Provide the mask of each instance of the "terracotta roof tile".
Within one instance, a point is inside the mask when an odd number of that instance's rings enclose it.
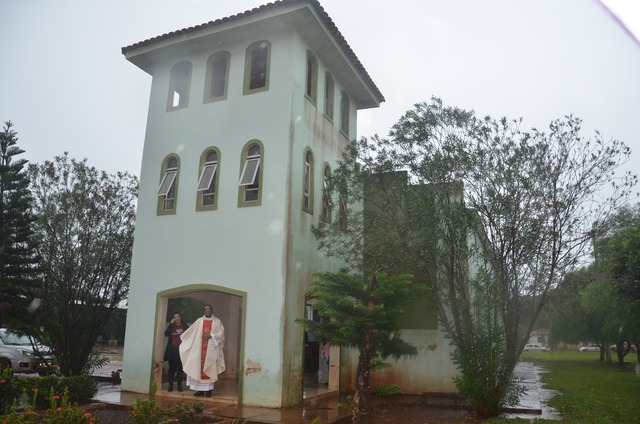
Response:
[[[380,102],[384,102],[384,97],[371,78],[366,70],[353,51],[328,14],[320,4],[318,0],[278,0],[234,15],[207,22],[202,24],[163,34],[122,48],[122,54],[125,54],[136,49],[178,36],[214,27],[218,25],[254,15],[273,9],[292,4],[305,3],[309,3],[318,14],[335,39],[335,41],[352,63],[366,83],[378,98]]]

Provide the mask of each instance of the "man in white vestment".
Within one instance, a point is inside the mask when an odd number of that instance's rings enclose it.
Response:
[[[187,376],[187,386],[191,389],[196,391],[193,395],[211,397],[214,386],[219,374],[226,370],[223,351],[224,343],[224,327],[220,320],[214,316],[212,306],[207,304],[204,308],[204,316],[196,320],[181,336],[182,342],[179,347],[183,370]]]

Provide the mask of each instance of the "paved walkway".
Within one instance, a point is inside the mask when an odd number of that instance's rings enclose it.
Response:
[[[504,415],[508,418],[520,418],[529,419],[533,416],[550,420],[560,420],[561,416],[552,408],[547,403],[548,400],[557,394],[557,392],[543,388],[540,379],[541,375],[547,371],[532,362],[528,362],[520,361],[516,366],[513,374],[521,379],[521,383],[525,386],[526,392],[517,405],[510,407]]]
[[[325,423],[348,422],[349,410],[338,407],[339,400],[335,397],[313,401],[297,407],[280,409],[243,406],[220,401],[213,398],[205,400],[177,392],[172,392],[171,396],[157,395],[156,400],[164,406],[171,406],[183,402],[189,404],[200,401],[204,403],[205,409],[205,414],[219,417],[240,418],[254,423],[275,424],[283,423],[292,424],[310,424],[317,416]],[[540,377],[544,370],[531,362],[520,362],[513,373],[520,378],[527,391],[525,395],[517,405],[507,410],[504,417],[511,418],[535,419],[539,418],[560,420],[560,416],[545,402],[556,394],[552,391],[542,388]],[[115,406],[133,406],[137,399],[148,398],[148,395],[120,391],[120,385],[106,381],[114,370],[121,369],[121,361],[113,361],[108,365],[95,372],[94,376],[101,378],[96,396],[95,401]]]

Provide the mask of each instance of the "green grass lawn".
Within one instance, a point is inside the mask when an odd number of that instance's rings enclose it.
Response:
[[[559,411],[563,418],[561,423],[578,423],[582,424],[599,423],[629,423],[640,422],[640,375],[636,374],[637,354],[627,354],[625,360],[629,362],[622,366],[599,362],[599,352],[556,351],[552,352],[525,352],[521,359],[534,361],[550,371],[542,376],[542,382],[546,388],[558,391],[560,394],[549,401],[549,405]],[[526,420],[491,420],[488,422],[526,422]],[[558,422],[556,421],[538,420],[537,422]],[[613,359],[618,359],[614,354]]]
[[[577,350],[562,350],[547,352],[523,352],[521,358],[524,360],[547,362],[560,362],[575,361],[583,363],[598,361],[600,356],[599,352],[581,352]],[[630,353],[625,356],[625,361],[634,364],[637,362],[637,355],[634,353]],[[616,362],[617,358],[615,353],[612,353],[612,360]]]

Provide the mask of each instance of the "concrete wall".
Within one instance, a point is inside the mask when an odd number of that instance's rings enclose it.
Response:
[[[453,378],[458,373],[450,357],[453,348],[444,337],[444,332],[440,330],[408,330],[404,329],[401,335],[403,339],[417,348],[418,352],[416,356],[402,358],[397,361],[387,359],[393,366],[381,370],[371,371],[371,388],[375,389],[390,384],[398,384],[403,392],[409,394],[421,394],[426,392],[447,393],[457,393]],[[358,354],[353,349],[345,350],[343,352],[343,359],[341,371],[341,390],[349,392],[355,390],[355,377],[357,368]]]
[[[336,121],[335,125],[324,116],[324,75],[327,68],[318,55],[318,96],[315,104],[305,97],[306,58],[309,47],[303,38],[296,36],[292,47],[294,54],[293,71],[292,123],[289,144],[291,162],[289,184],[290,199],[287,210],[287,230],[288,238],[286,255],[283,259],[286,268],[285,309],[283,317],[283,330],[285,347],[283,361],[284,376],[283,383],[283,406],[300,403],[302,399],[303,362],[304,346],[303,329],[294,319],[304,317],[305,295],[309,290],[317,272],[337,271],[345,264],[334,258],[327,258],[318,251],[316,242],[311,232],[311,225],[319,223],[322,203],[322,183],[325,163],[334,169],[341,154],[347,144],[347,140],[340,132]],[[307,148],[311,150],[314,158],[313,177],[313,213],[303,210],[303,190],[305,155]],[[351,127],[355,134],[356,122],[356,109],[352,104],[351,117]],[[343,86],[336,80],[336,99]],[[339,110],[339,104],[335,102],[336,116]],[[334,379],[337,386],[337,375]]]

